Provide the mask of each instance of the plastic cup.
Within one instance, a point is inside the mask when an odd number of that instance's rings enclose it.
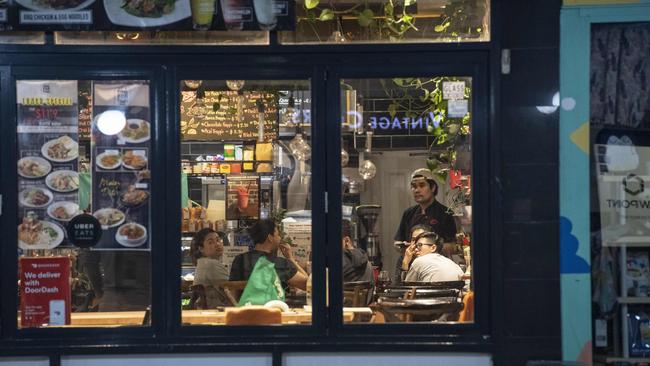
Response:
[[[193,28],[196,30],[207,30],[211,28],[212,23],[214,15],[216,9],[215,5],[217,0],[191,0],[191,8],[193,23]]]

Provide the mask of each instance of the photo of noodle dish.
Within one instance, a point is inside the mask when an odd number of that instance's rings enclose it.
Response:
[[[128,13],[135,16],[140,17],[158,18],[170,13],[175,10],[175,4],[177,0],[123,0],[122,8]]]
[[[93,214],[98,220],[102,226],[102,229],[106,230],[112,227],[118,226],[124,222],[125,218],[125,214],[121,211],[117,209],[111,208],[103,208],[98,210]]]
[[[103,2],[106,15],[111,23],[115,25],[144,28],[151,27],[157,27],[175,23],[187,18],[191,17],[191,13],[190,0],[104,0]]]
[[[125,141],[129,143],[141,143],[149,140],[150,136],[150,123],[144,120],[140,119],[127,119],[126,127],[120,132],[118,136]]]
[[[45,188],[32,187],[24,190],[19,193],[19,202],[22,206],[26,207],[35,208],[42,208],[50,204],[53,199],[53,195],[51,191]]]
[[[52,249],[59,245],[64,240],[64,233],[62,228],[58,225],[54,223],[37,219],[39,218],[32,211],[23,218],[22,223],[18,227],[18,242],[19,248],[26,250],[35,249]]]
[[[134,222],[130,222],[120,226],[115,235],[115,238],[118,243],[126,247],[135,247],[139,246],[143,244],[147,241],[147,230],[144,226]]]
[[[49,174],[45,180],[46,184],[51,190],[62,193],[66,193],[74,191],[79,188],[79,176],[76,171],[66,170],[58,170]]]
[[[132,185],[128,187],[127,191],[120,196],[120,200],[123,205],[128,207],[132,207],[139,206],[147,200],[149,196],[148,192],[137,188]]]
[[[68,162],[78,158],[78,143],[67,135],[65,135],[58,138],[46,142],[41,149],[43,156],[49,160],[55,162]]]
[[[58,201],[60,202],[55,202],[48,206],[47,211],[48,216],[56,220],[64,222],[68,222],[74,217],[80,214],[81,212],[77,203],[66,201]]]
[[[97,166],[103,169],[110,170],[116,169],[121,165],[122,161],[120,154],[116,152],[111,152],[107,151],[100,154],[95,157],[95,161]]]
[[[124,154],[122,158],[123,166],[128,169],[135,170],[141,170],[147,166],[147,158],[143,150],[127,150]]]
[[[71,11],[84,9],[95,2],[95,0],[16,0],[17,3],[31,10],[40,11],[62,10],[66,10]]]
[[[22,177],[31,179],[40,178],[48,174],[51,170],[52,166],[47,160],[40,157],[26,157],[19,159],[17,164],[18,170],[18,174]]]

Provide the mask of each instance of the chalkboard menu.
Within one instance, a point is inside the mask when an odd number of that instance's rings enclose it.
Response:
[[[234,91],[205,91],[205,98],[197,103],[197,91],[183,91],[180,109],[181,121],[181,132],[183,140],[258,140],[259,132],[259,112],[261,104],[264,112],[263,135],[263,140],[268,142],[277,138],[278,134],[278,110],[276,93],[267,92],[256,92],[245,91],[240,94]]]

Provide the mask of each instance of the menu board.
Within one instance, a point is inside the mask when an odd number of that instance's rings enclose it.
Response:
[[[18,246],[22,249],[52,249],[57,247],[70,245],[66,239],[64,226],[79,213],[78,134],[77,81],[30,80],[29,81],[17,81],[17,121],[18,143],[18,213],[19,217],[18,236]]]
[[[149,91],[148,82],[142,81],[116,82],[97,82],[93,83],[93,111],[91,157],[92,185],[92,202],[93,214],[100,222],[103,232],[101,239],[93,249],[98,250],[150,250],[149,230],[150,226],[150,177],[149,162],[150,158],[151,118]],[[108,135],[98,127],[101,114],[108,111],[120,111],[126,119],[126,126],[116,135]]]
[[[181,132],[183,140],[257,140],[260,133],[260,104],[263,104],[263,140],[268,142],[278,138],[278,112],[277,99],[275,93],[261,92],[250,92],[246,91],[240,94],[234,91],[205,91],[202,110],[197,111],[197,91],[183,91],[180,109],[181,121]]]
[[[0,24],[3,30],[81,30],[112,31],[126,29],[169,30],[194,30],[198,31],[215,30],[293,30],[295,26],[295,0],[290,0],[17,0],[0,2]]]

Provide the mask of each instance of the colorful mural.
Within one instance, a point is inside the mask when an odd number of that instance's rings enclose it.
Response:
[[[597,23],[631,22],[650,21],[650,0],[565,0],[561,15],[560,84],[562,102],[560,112],[560,203],[561,291],[562,337],[563,359],[567,361],[579,361],[588,366],[592,365],[592,335],[590,253],[590,190],[584,188],[589,186],[589,82],[591,25]],[[617,4],[602,6],[592,5]]]

